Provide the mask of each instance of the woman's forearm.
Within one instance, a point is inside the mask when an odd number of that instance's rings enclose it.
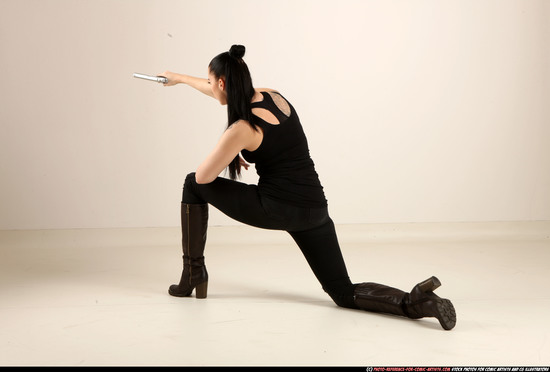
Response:
[[[210,86],[207,79],[195,77],[187,75],[172,72],[168,71],[163,72],[165,73],[159,75],[167,78],[169,80],[163,85],[168,86],[172,86],[178,84],[186,84],[211,97],[214,97]]]

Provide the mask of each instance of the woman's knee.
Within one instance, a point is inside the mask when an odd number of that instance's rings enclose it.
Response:
[[[187,174],[183,187],[182,203],[193,204],[203,204],[204,202],[200,196],[197,189],[197,185],[195,177],[195,172]]]
[[[353,309],[357,309],[359,307],[355,304],[355,300],[354,296],[347,295],[343,295],[339,293],[329,293],[327,292],[335,304],[340,307]]]
[[[358,308],[355,302],[355,298],[354,294],[355,290],[355,285],[348,280],[339,281],[323,287],[324,291],[329,295],[336,305],[346,308],[351,308],[355,309]]]
[[[187,186],[194,184],[196,184],[195,173],[196,172],[191,172],[186,176],[183,187],[185,188]]]

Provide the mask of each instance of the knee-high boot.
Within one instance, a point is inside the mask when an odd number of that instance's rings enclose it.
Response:
[[[191,295],[192,291],[196,288],[196,298],[206,298],[207,294],[208,276],[203,255],[206,241],[208,218],[208,204],[191,204],[181,203],[181,210],[182,236],[183,263],[183,270],[179,284],[169,286],[169,295],[180,297],[186,297]]]
[[[451,301],[439,297],[432,292],[441,285],[440,281],[435,277],[431,277],[415,286],[411,292],[407,293],[398,289],[375,283],[363,283],[356,285],[354,293],[354,300],[356,305],[363,310],[399,315],[415,319],[426,317],[433,317],[437,318],[441,326],[446,330],[452,329],[456,323],[456,313]]]

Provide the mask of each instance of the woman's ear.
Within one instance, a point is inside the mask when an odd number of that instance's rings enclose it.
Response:
[[[225,80],[222,78],[221,77],[218,81],[218,85],[220,90],[223,91],[225,91]]]

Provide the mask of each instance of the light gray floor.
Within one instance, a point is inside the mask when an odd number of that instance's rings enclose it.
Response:
[[[353,282],[374,281],[409,290],[418,282],[432,275],[437,275],[444,285],[436,293],[452,300],[457,310],[458,322],[454,331],[443,331],[435,319],[414,320],[337,308],[321,289],[298,249],[286,233],[260,230],[244,226],[210,228],[206,257],[210,278],[208,299],[174,298],[167,295],[167,286],[179,279],[181,265],[178,229],[67,230],[63,231],[0,231],[0,365],[106,365],[319,366],[409,366],[550,365],[550,272],[550,223],[534,223],[375,225],[337,225],[340,242]]]

